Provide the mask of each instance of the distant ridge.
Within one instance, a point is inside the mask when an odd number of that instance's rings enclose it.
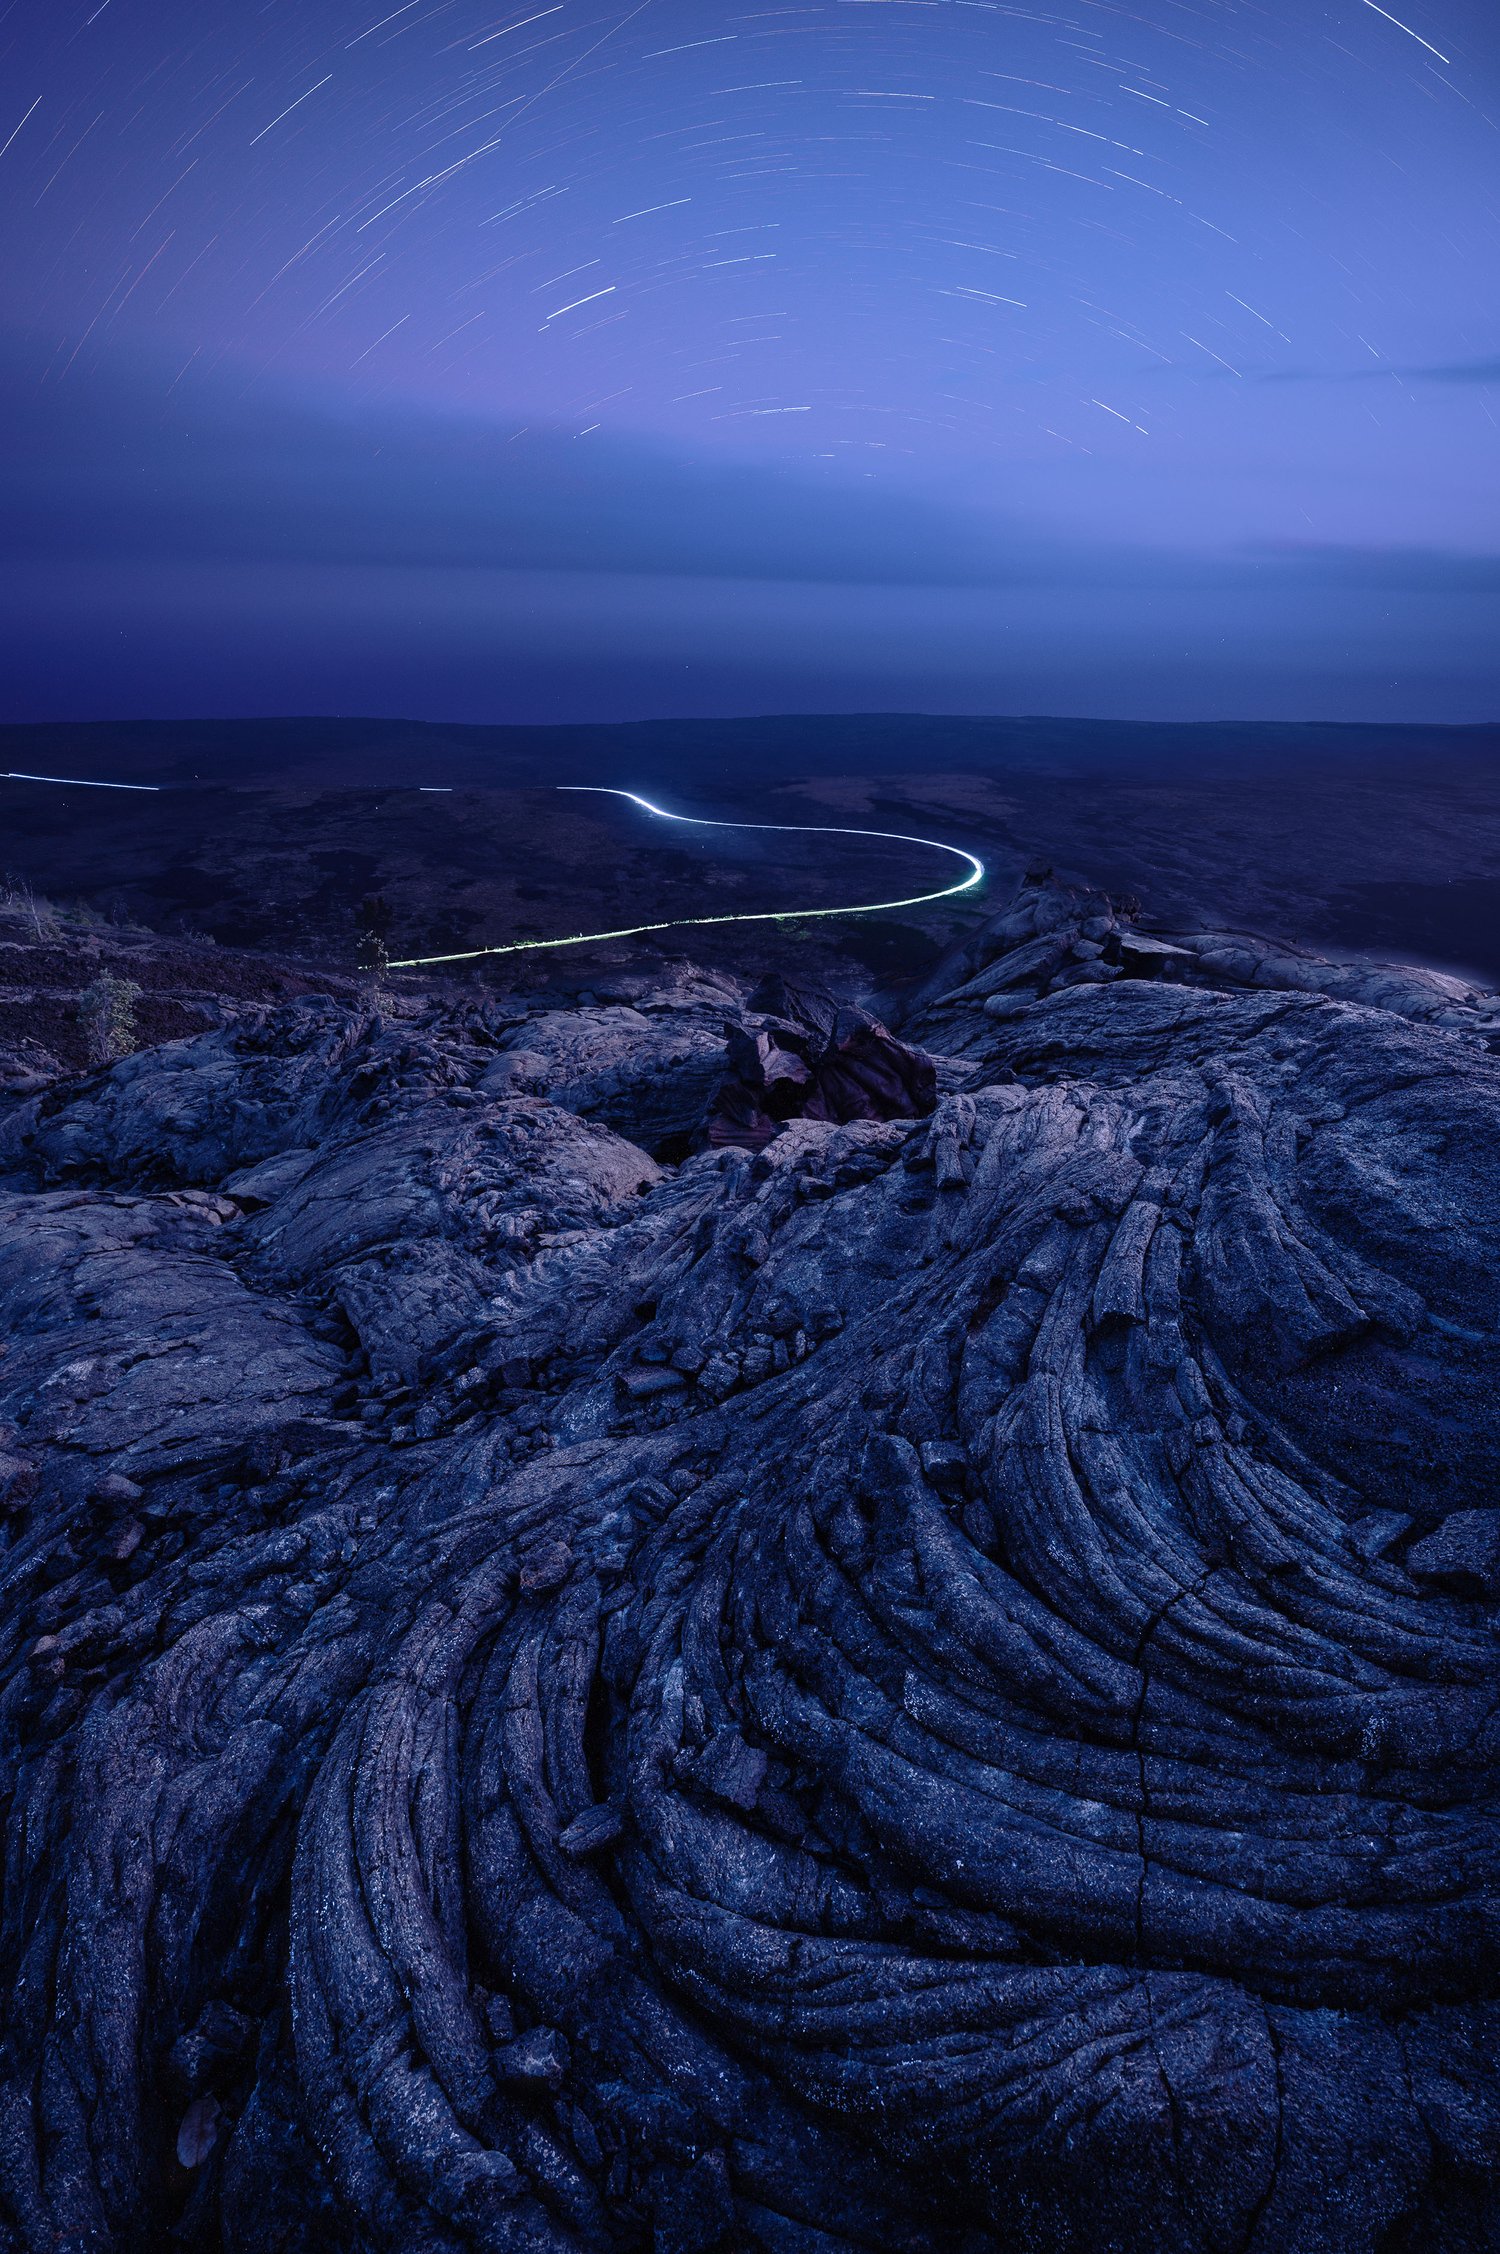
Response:
[[[645,781],[741,790],[788,776],[934,768],[1067,776],[1252,775],[1268,768],[1347,761],[1382,768],[1494,759],[1500,752],[1500,722],[1483,725],[1196,722],[1178,723],[1039,717],[1016,718],[879,713],[493,727],[379,717],[307,717],[16,724],[0,727],[0,767],[174,784],[379,786],[431,782],[514,788],[545,782]]]

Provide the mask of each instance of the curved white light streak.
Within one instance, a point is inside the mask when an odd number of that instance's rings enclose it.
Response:
[[[419,968],[498,955],[571,947],[630,937],[661,930],[764,921],[781,921],[869,914],[926,904],[968,892],[981,882],[985,873],[983,863],[968,851],[940,841],[905,833],[819,825],[733,822],[680,815],[663,809],[637,793],[604,786],[557,786],[565,791],[621,797],[656,818],[689,826],[870,838],[918,845],[946,853],[965,863],[969,873],[959,881],[932,892],[900,899],[838,907],[749,912],[664,919],[608,931],[593,932],[546,940],[529,940],[447,954],[391,961],[390,969]]]

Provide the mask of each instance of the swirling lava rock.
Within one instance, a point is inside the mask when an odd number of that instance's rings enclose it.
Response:
[[[971,1076],[925,1120],[795,1121],[760,1154],[712,1149],[665,1171],[607,1127],[482,1082],[494,1056],[459,1013],[389,1024],[303,1008],[143,1056],[14,1109],[0,1226],[5,1604],[0,2213],[17,2248],[296,2250],[885,2254],[1469,2254],[1500,2239],[1496,1781],[1500,1075],[1475,998],[1398,980],[1340,997],[1222,935],[1130,949],[1107,905],[1035,887],[916,1020]]]

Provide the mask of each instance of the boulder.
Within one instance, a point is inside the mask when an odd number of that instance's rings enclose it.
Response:
[[[1500,1508],[1462,1510],[1449,1515],[1436,1530],[1412,1546],[1407,1559],[1409,1569],[1419,1580],[1430,1581],[1463,1594],[1500,1598]]]

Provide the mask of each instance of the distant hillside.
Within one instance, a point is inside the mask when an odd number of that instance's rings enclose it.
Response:
[[[52,894],[162,929],[242,946],[293,946],[346,968],[354,961],[371,896],[388,901],[395,952],[461,949],[728,909],[814,907],[923,890],[930,858],[854,845],[832,857],[700,831],[662,840],[627,806],[553,796],[555,784],[615,784],[655,792],[679,810],[753,821],[833,823],[940,837],[980,856],[1000,884],[1034,861],[1141,901],[1147,915],[1278,931],[1315,946],[1425,961],[1500,978],[1500,728],[1136,725],[1070,720],[859,715],[544,728],[475,728],[386,719],[328,718],[37,726],[0,729],[0,771],[163,785],[161,797],[0,784],[0,869]],[[781,964],[860,991],[904,985],[984,908],[977,895],[939,909],[797,927],[737,925],[693,941],[695,955],[751,977]],[[548,975],[589,982],[596,963],[558,954]],[[629,960],[682,945],[670,934],[626,946]]]
[[[857,714],[658,721],[606,725],[481,727],[385,718],[301,717],[231,720],[58,723],[0,726],[0,768],[142,781],[231,785],[444,783],[523,787],[546,781],[612,781],[624,775],[734,790],[800,774],[865,773],[934,766],[999,774],[1105,775],[1232,774],[1339,766],[1398,768],[1500,757],[1500,725],[1469,727],[1235,723],[1158,724],[1079,719]]]

